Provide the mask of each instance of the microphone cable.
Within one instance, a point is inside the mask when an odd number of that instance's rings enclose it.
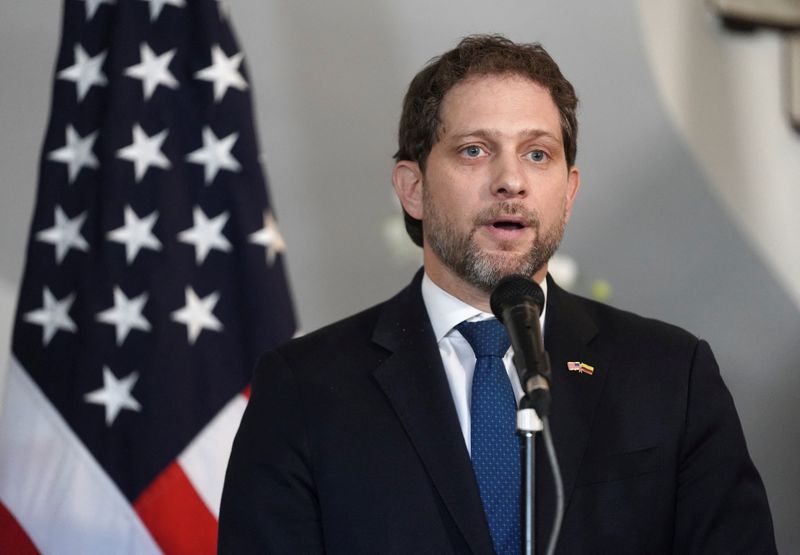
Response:
[[[546,552],[546,555],[553,555],[555,550],[563,519],[565,505],[565,501],[563,483],[552,437],[549,424],[549,417],[542,418],[543,428],[542,433],[546,451],[551,468],[555,487],[556,505],[553,523]]]

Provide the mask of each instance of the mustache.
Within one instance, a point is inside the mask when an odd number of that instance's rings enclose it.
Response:
[[[479,212],[474,219],[474,224],[476,227],[490,224],[507,216],[512,216],[521,223],[528,227],[539,228],[541,221],[538,213],[525,207],[521,204],[508,201],[503,201]]]

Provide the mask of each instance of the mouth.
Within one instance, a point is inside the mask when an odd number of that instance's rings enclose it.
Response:
[[[516,249],[533,238],[538,232],[540,223],[538,215],[534,210],[525,207],[517,203],[503,202],[487,208],[480,212],[475,220],[475,231],[480,230],[480,235],[489,242],[485,245],[489,248],[499,248],[502,250]]]
[[[518,240],[528,235],[527,230],[531,227],[530,222],[521,216],[511,215],[499,215],[484,222],[483,227],[494,240],[505,242]]]
[[[491,226],[497,229],[502,230],[514,231],[515,230],[521,230],[527,226],[521,221],[516,219],[500,219],[490,223]]]

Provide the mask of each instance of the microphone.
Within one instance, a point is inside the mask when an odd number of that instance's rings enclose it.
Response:
[[[544,294],[538,284],[521,274],[514,274],[504,278],[497,284],[490,297],[490,306],[496,317],[505,325],[514,350],[513,360],[523,389],[528,400],[526,404],[533,408],[540,418],[548,416],[550,407],[550,379],[551,375],[549,358],[544,348],[539,319],[544,305]]]

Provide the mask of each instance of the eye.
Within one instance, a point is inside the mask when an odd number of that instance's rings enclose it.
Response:
[[[477,145],[468,145],[461,150],[461,153],[468,158],[477,158],[485,154],[485,152],[483,148]]]
[[[548,155],[546,152],[537,149],[530,152],[528,155],[532,161],[537,162],[543,162],[548,159]]]

